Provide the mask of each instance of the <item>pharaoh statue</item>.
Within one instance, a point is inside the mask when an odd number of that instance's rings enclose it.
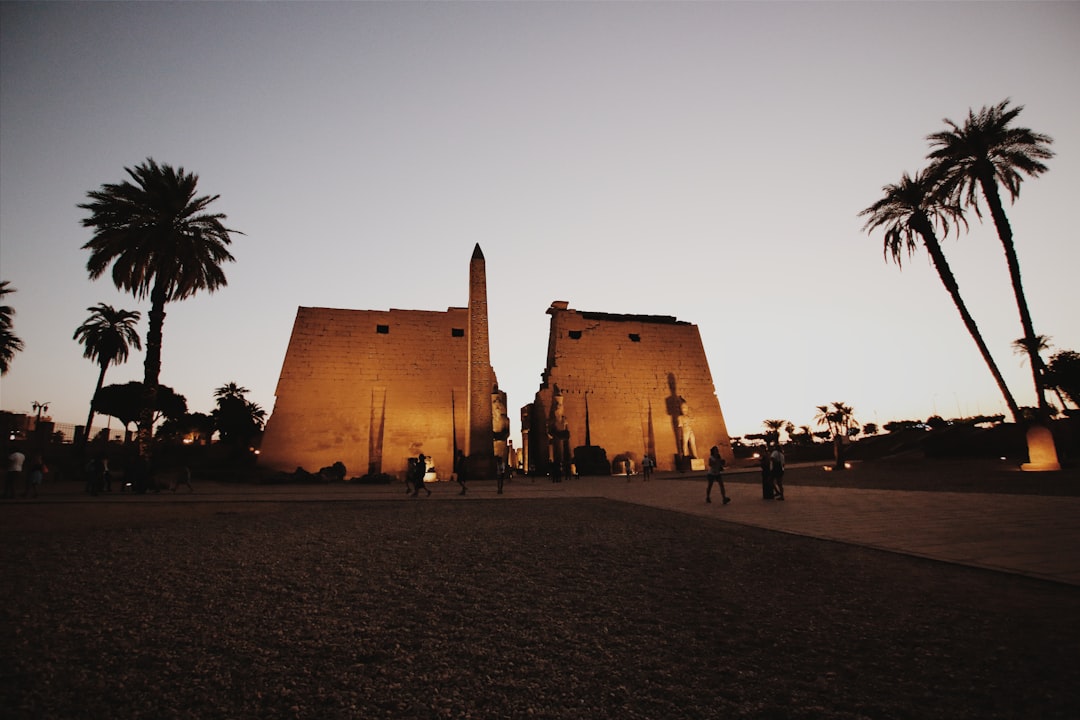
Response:
[[[552,400],[552,407],[548,422],[548,434],[551,439],[553,470],[553,477],[559,478],[569,475],[570,456],[569,441],[570,433],[565,415],[564,397],[556,385]]]
[[[676,419],[676,425],[678,437],[679,449],[680,457],[687,458],[697,458],[696,439],[694,433],[690,411],[687,401],[681,395],[679,398],[679,414]]]

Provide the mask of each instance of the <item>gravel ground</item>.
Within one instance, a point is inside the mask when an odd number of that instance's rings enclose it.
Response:
[[[1,507],[0,710],[12,718],[1072,718],[1080,717],[1080,589],[601,500],[421,501],[90,505],[65,503]]]

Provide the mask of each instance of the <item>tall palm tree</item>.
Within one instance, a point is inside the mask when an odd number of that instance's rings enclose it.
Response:
[[[883,198],[858,214],[868,218],[863,230],[869,233],[880,227],[885,227],[884,254],[901,268],[905,249],[911,257],[918,247],[917,238],[921,239],[943,284],[953,301],[969,333],[975,342],[984,361],[990,370],[1016,422],[1022,421],[1021,411],[1005,382],[959,292],[958,285],[941,247],[935,228],[940,227],[944,235],[948,235],[951,222],[963,222],[962,210],[957,203],[939,199],[933,172],[921,171],[912,178],[905,172],[899,183],[883,186]]]
[[[90,202],[77,206],[90,212],[90,216],[82,220],[83,226],[94,229],[94,235],[83,247],[91,252],[86,268],[92,280],[100,277],[111,265],[113,281],[117,288],[131,292],[138,299],[150,297],[144,371],[144,399],[139,430],[140,453],[148,455],[152,431],[152,422],[161,364],[162,332],[166,303],[189,298],[201,290],[213,291],[227,284],[221,264],[235,260],[227,248],[235,231],[224,226],[225,214],[207,212],[208,206],[220,196],[196,196],[198,176],[148,158],[143,164],[125,170],[131,178],[118,184],[105,184],[99,190],[87,192]]]
[[[936,164],[942,183],[940,190],[945,195],[961,200],[981,217],[978,200],[980,190],[988,206],[1005,253],[1009,272],[1025,338],[1030,343],[1028,348],[1039,409],[1043,414],[1048,411],[1043,382],[1032,341],[1036,336],[1023,289],[1019,264],[1015,249],[1012,230],[1004,210],[1000,192],[1001,185],[1007,190],[1013,202],[1018,197],[1023,175],[1037,177],[1049,169],[1042,161],[1055,155],[1049,148],[1053,138],[1026,128],[1011,126],[1024,106],[1009,107],[1010,99],[989,107],[985,106],[977,113],[971,110],[962,127],[948,119],[943,120],[949,129],[928,136],[932,149],[928,156]]]
[[[11,306],[5,305],[0,305],[0,374],[7,374],[15,354],[23,349],[23,341],[13,333],[13,319],[15,312]],[[8,294],[17,291],[9,286],[9,281],[0,281],[0,299]]]
[[[76,329],[73,338],[84,345],[84,357],[97,363],[100,369],[86,424],[84,440],[89,442],[94,414],[93,399],[102,388],[108,367],[113,364],[121,364],[127,361],[130,348],[141,349],[142,345],[136,326],[141,317],[140,312],[115,309],[109,305],[100,302],[97,306],[86,308],[91,314],[85,322]]]

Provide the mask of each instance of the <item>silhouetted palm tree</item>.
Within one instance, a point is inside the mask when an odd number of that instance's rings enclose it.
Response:
[[[853,428],[857,428],[858,424],[854,418],[854,409],[839,400],[826,405],[817,406],[818,413],[815,417],[816,424],[827,426],[832,436],[834,448],[834,470],[844,470],[843,457],[843,444],[850,435]]]
[[[6,374],[8,371],[16,353],[24,349],[23,341],[13,333],[13,320],[15,312],[11,306],[5,305],[0,305],[0,374]],[[9,286],[9,281],[0,281],[0,299],[8,294],[17,291]]]
[[[1016,339],[1012,343],[1014,354],[1026,355],[1032,357],[1030,345],[1034,342],[1035,350],[1034,356],[1039,364],[1039,372],[1042,378],[1044,388],[1054,390],[1063,409],[1067,407],[1060,388],[1055,385],[1048,367],[1042,357],[1042,353],[1050,350],[1053,346],[1049,336],[1038,334],[1030,342],[1025,338]]]
[[[140,350],[142,346],[136,326],[141,317],[140,311],[118,310],[101,302],[97,306],[86,308],[91,314],[87,320],[75,330],[73,338],[84,345],[84,357],[97,363],[100,369],[86,424],[84,440],[89,442],[94,414],[93,399],[103,386],[107,369],[112,364],[121,364],[127,361],[130,346]]]
[[[240,386],[234,382],[230,382],[215,389],[214,394],[219,400],[223,398],[228,398],[245,399],[246,394],[251,391],[247,388]]]
[[[782,419],[769,419],[763,421],[763,426],[767,429],[766,437],[768,441],[779,443],[779,433],[784,427],[787,421]]]
[[[1022,285],[1021,274],[1013,240],[1012,230],[1002,204],[999,186],[1004,186],[1013,201],[1018,197],[1024,173],[1034,178],[1048,170],[1042,161],[1051,158],[1054,154],[1048,147],[1053,141],[1049,136],[1011,125],[1024,106],[1008,107],[1011,102],[1007,99],[993,106],[984,107],[977,113],[971,110],[962,127],[948,119],[943,120],[950,129],[927,136],[933,148],[928,157],[933,161],[942,183],[939,190],[946,196],[961,200],[981,217],[978,200],[979,190],[986,201],[1005,252],[1010,276],[1025,338],[1030,340],[1036,337]],[[1039,408],[1043,413],[1048,410],[1042,379],[1034,349],[1029,347],[1032,371]]]
[[[230,234],[239,232],[224,227],[225,215],[207,212],[207,207],[220,196],[195,196],[198,176],[148,159],[142,165],[125,169],[131,179],[118,184],[104,184],[100,190],[87,192],[91,202],[78,205],[92,214],[81,222],[96,233],[83,247],[91,252],[86,268],[92,280],[100,277],[111,265],[113,281],[117,288],[131,292],[138,299],[149,296],[151,303],[146,343],[143,411],[139,428],[140,453],[148,454],[152,431],[152,421],[161,363],[162,332],[166,303],[186,299],[201,290],[213,291],[227,284],[221,264],[235,260],[226,248],[231,242]]]
[[[222,441],[232,445],[235,453],[242,452],[261,431],[265,422],[266,412],[258,404],[248,401],[244,395],[250,391],[234,382],[231,382],[216,389],[215,394],[217,407],[212,413],[215,425],[221,436]]]
[[[916,174],[914,178],[904,173],[899,183],[883,186],[883,198],[858,214],[869,217],[863,230],[869,233],[880,227],[885,227],[884,254],[902,268],[902,261],[905,249],[910,257],[918,247],[917,238],[921,239],[943,284],[951,297],[967,329],[994,378],[1016,423],[1022,420],[1019,408],[1004,380],[959,292],[958,284],[946,259],[934,228],[939,226],[945,236],[950,232],[950,221],[963,222],[962,211],[958,204],[938,198],[932,174],[924,171]]]

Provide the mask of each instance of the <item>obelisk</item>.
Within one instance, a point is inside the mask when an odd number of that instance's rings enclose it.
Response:
[[[468,318],[468,396],[467,415],[469,430],[465,452],[467,456],[467,471],[469,479],[491,479],[495,477],[495,460],[493,444],[492,392],[495,383],[490,362],[485,258],[477,242],[470,263]]]

